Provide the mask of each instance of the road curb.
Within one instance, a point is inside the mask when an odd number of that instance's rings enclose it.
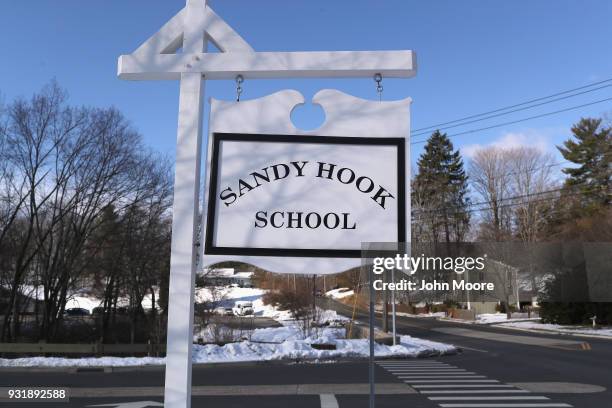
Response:
[[[108,373],[126,371],[155,370],[164,369],[165,364],[160,365],[120,366],[115,367],[111,366],[89,366],[77,367],[73,366],[57,367],[16,367],[4,366],[0,367],[0,374],[4,371],[17,372],[58,372],[75,374],[96,372],[103,373]],[[226,362],[196,363],[192,364],[194,369],[207,367],[232,366],[286,365],[297,364],[310,364],[314,363],[323,364],[331,364],[369,361],[367,356],[365,357],[348,357],[329,359],[286,359],[255,361],[236,361]],[[411,360],[433,358],[449,355],[459,354],[459,346],[456,353],[438,353],[413,357],[384,356],[376,357],[376,361],[385,360],[396,360],[400,359]]]
[[[576,333],[558,332],[550,330],[539,329],[519,328],[521,327],[503,326],[498,324],[491,326],[498,328],[505,329],[542,334],[562,336],[570,336],[588,338],[592,338],[601,339],[605,340],[612,341],[612,336],[605,336],[590,334]]]

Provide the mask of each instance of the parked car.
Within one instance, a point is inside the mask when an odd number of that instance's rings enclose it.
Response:
[[[237,301],[232,309],[234,315],[239,316],[244,316],[253,315],[254,311],[252,302],[248,301]]]
[[[82,308],[70,308],[65,310],[65,315],[68,316],[89,316],[90,314],[89,310]]]

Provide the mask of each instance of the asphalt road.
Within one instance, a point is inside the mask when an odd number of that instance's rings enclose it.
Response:
[[[377,388],[379,393],[376,406],[380,408],[397,408],[530,407],[612,408],[612,341],[564,336],[544,335],[497,328],[460,324],[425,318],[400,317],[397,323],[398,333],[455,344],[464,350],[458,355],[416,359],[379,361],[376,367]],[[368,406],[368,365],[363,361],[331,363],[278,363],[199,365],[193,371],[193,407],[306,408],[355,408]],[[133,403],[123,407],[130,408],[161,406],[164,378],[163,367],[149,367],[136,369],[92,370],[30,370],[0,369],[0,387],[19,387],[48,386],[69,388],[73,391],[69,403],[50,402],[44,403],[0,403],[0,407],[84,407],[107,404]],[[335,302],[322,301],[324,307],[338,310],[341,314],[351,314],[350,308]],[[359,312],[356,317],[366,323],[367,314]],[[586,340],[590,348],[583,345]]]
[[[577,407],[592,408],[612,408],[612,340],[562,335],[549,335],[481,325],[469,325],[426,318],[397,317],[396,324],[398,333],[430,340],[454,344],[462,348],[463,352],[454,356],[448,356],[438,359],[462,368],[485,375],[505,383],[528,383],[555,382],[584,384],[604,388],[602,392],[576,393],[581,387],[564,385],[557,391],[568,391],[564,393],[555,393],[556,398]],[[351,308],[341,303],[325,299],[320,299],[323,307],[336,310],[341,314],[350,316],[352,312]],[[357,311],[356,319],[365,323],[369,316],[363,311]]]

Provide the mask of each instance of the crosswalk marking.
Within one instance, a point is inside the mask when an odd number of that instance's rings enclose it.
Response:
[[[333,394],[320,394],[320,400],[321,408],[339,408],[339,406],[337,400]]]
[[[549,400],[549,398],[544,396],[526,396],[520,395],[522,396],[471,396],[467,397],[463,396],[456,396],[434,397],[428,397],[429,400],[435,401],[464,400],[501,400]]]
[[[392,370],[394,371],[388,370],[390,371],[394,374],[399,375],[408,375],[431,374],[441,374],[439,375],[448,374],[460,374],[458,375],[467,374],[474,374],[474,372],[470,371],[450,371],[442,370],[420,371],[412,371],[396,370]]]
[[[513,388],[513,385],[497,384],[442,384],[444,385],[439,384],[433,385],[434,384],[414,385],[413,383],[412,387],[415,388]]]
[[[398,378],[405,379],[410,379],[414,380],[423,379],[453,379],[474,378],[472,379],[480,378],[484,379],[487,376],[468,374],[466,375],[417,375],[419,376],[410,375],[408,376],[398,375]]]
[[[475,408],[479,407],[494,408],[528,408],[559,407],[572,407],[571,405],[564,403],[492,403],[494,404],[488,403],[483,404],[477,403],[465,403],[453,404],[455,403],[445,404],[444,403],[439,405],[443,408]]]
[[[527,390],[518,388],[514,385],[504,384],[499,381],[459,367],[437,361],[422,362],[402,361],[387,361],[377,363],[378,364],[431,401],[437,403],[440,408],[522,408],[573,407],[567,403],[553,402],[547,396],[533,395]]]
[[[437,390],[433,391],[427,390],[420,391],[420,393],[425,394],[470,394],[475,393],[473,394],[480,393],[484,394],[487,393],[491,394],[494,393],[530,393],[526,390],[517,390],[509,389],[507,390]]]
[[[403,369],[388,369],[389,371],[394,372],[466,372],[466,369],[448,368],[424,369],[405,369],[401,368]]]
[[[499,381],[497,380],[493,380],[489,379],[481,380],[483,379],[473,380],[469,379],[465,380],[461,379],[462,380],[420,380],[416,381],[420,384],[421,383],[499,383]]]

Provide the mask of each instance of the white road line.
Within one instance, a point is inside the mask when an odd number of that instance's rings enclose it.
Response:
[[[445,362],[435,361],[412,362],[407,362],[399,361],[397,362],[378,362],[378,364],[383,365],[429,365],[442,364],[446,364]]]
[[[405,360],[386,360],[384,361],[379,361],[376,363],[381,364],[425,364],[444,363],[443,361],[433,360],[415,360],[411,361]]]
[[[427,370],[448,369],[457,369],[458,367],[449,366],[445,366],[425,367],[420,366],[416,367],[404,367],[399,366],[395,367],[383,367],[384,369],[391,370]]]
[[[446,367],[443,367],[439,368],[386,368],[386,370],[393,371],[414,371],[421,372],[425,373],[431,371],[468,371],[464,368],[456,368]]]
[[[336,398],[335,398],[334,394],[320,394],[320,398],[321,408],[339,408],[339,406]]]
[[[424,368],[437,367],[450,366],[447,364],[413,364],[415,365],[407,364],[400,364],[388,365],[378,364],[381,366],[386,368],[387,367],[391,368],[400,367],[417,367]]]
[[[380,364],[386,365],[395,364],[414,364],[418,365],[423,364],[442,364],[446,363],[442,361],[438,361],[432,360],[434,361],[381,361],[377,363]]]
[[[526,390],[433,390],[431,391],[425,390],[419,392],[422,394],[476,394],[497,393],[530,393]]]
[[[423,372],[438,371],[457,370],[456,368],[444,368],[428,369],[422,370],[424,369],[418,369],[398,368],[385,368],[385,370],[393,372],[398,371],[416,371]],[[461,370],[466,371],[463,369],[458,369]]]
[[[499,381],[497,380],[420,380],[416,382],[419,383],[499,383]]]
[[[428,384],[422,385],[418,385],[410,384],[414,388],[513,388],[513,385],[495,384],[444,384],[432,385]]]
[[[468,375],[424,375],[412,376],[414,375],[406,376],[398,376],[398,378],[403,379],[410,379],[414,380],[423,379],[478,379],[478,378],[482,379],[487,378],[486,376],[478,375],[466,374]]]
[[[450,374],[455,373],[460,374],[467,373],[471,373],[472,371],[451,369],[447,370],[386,370],[391,372],[394,374],[422,374],[431,373],[435,374],[442,373],[446,373]]]
[[[457,401],[468,400],[549,400],[549,398],[544,396],[471,396],[467,397],[461,396],[460,397],[454,396],[448,397],[428,397],[429,400],[436,401],[445,401],[453,400]]]
[[[474,372],[401,372],[397,373],[392,373],[398,376],[416,376],[425,375],[423,376],[430,375],[465,375],[467,376],[477,374]]]
[[[377,364],[384,365],[395,365],[399,364],[404,365],[429,365],[442,364],[446,364],[446,362],[442,361],[384,361],[386,362],[381,362]]]
[[[439,405],[444,408],[474,408],[478,407],[489,408],[533,408],[556,407],[571,407],[573,406],[565,403],[502,403],[487,403],[483,404],[475,403],[465,403],[453,404],[455,403],[445,404],[443,403]]]
[[[429,370],[451,369],[463,369],[458,367],[445,365],[442,365],[438,366],[432,366],[428,367],[420,366],[402,366],[386,367],[382,367],[388,370],[424,370],[422,371]]]

